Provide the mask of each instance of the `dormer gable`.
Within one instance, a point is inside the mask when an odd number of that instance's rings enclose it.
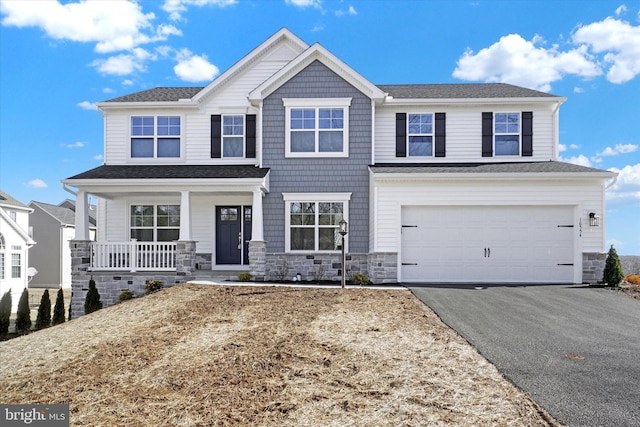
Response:
[[[385,94],[382,90],[370,82],[357,72],[318,43],[315,43],[269,78],[253,90],[249,95],[249,100],[253,105],[257,105],[264,99],[297,74],[313,62],[317,60],[327,67],[364,94],[379,103],[383,102]]]
[[[286,28],[282,28],[228,69],[195,95],[192,99],[194,102],[201,103],[207,98],[221,88],[226,85],[250,66],[260,60],[280,62],[284,65],[293,56],[298,55],[307,49],[308,45],[298,37]]]

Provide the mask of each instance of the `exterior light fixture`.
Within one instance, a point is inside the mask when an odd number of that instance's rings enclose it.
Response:
[[[346,279],[346,267],[345,244],[345,236],[348,232],[348,223],[343,218],[339,222],[339,233],[341,236],[342,260],[342,270],[341,287],[345,289]]]
[[[590,226],[595,227],[599,226],[600,224],[600,216],[597,214],[593,212],[590,212],[589,215],[589,222]]]

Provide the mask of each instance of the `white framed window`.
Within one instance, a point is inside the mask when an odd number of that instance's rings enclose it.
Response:
[[[434,131],[434,115],[431,113],[409,113],[407,118],[407,152],[409,157],[424,157],[433,156],[434,144],[433,145]]]
[[[244,157],[245,137],[245,115],[222,115],[222,158],[239,157]]]
[[[520,156],[521,114],[518,112],[509,112],[507,113],[494,113],[494,156]]]
[[[342,237],[339,233],[339,222],[343,219],[348,220],[348,210],[351,193],[283,193],[283,198],[285,202],[285,252],[333,252],[341,250]],[[345,249],[348,248],[348,238],[345,237]]]
[[[177,158],[181,157],[181,116],[131,116],[130,138],[131,136],[130,154],[131,158]]]
[[[20,278],[21,278],[22,267],[21,260],[21,254],[19,253],[12,253],[11,256],[11,278],[15,279]]]
[[[286,133],[285,137],[286,157],[348,157],[349,109],[352,98],[320,98],[316,99],[296,98],[283,98],[286,115]]]
[[[130,238],[140,241],[174,241],[179,239],[180,223],[180,205],[157,204],[159,205],[150,204],[140,205],[131,205],[130,210]]]

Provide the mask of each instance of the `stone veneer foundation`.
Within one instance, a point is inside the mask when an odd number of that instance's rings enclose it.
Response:
[[[160,280],[164,286],[168,287],[194,279],[196,242],[188,241],[177,241],[176,262],[176,271],[162,272],[93,271],[89,270],[90,262],[90,247],[91,241],[70,241],[72,265],[72,284],[71,313],[72,319],[84,315],[84,304],[90,280],[94,280],[104,308],[119,303],[119,295],[124,290],[130,290],[136,297],[146,293],[145,285],[148,280]]]
[[[582,282],[588,284],[595,284],[602,283],[603,273],[606,261],[607,253],[583,253],[583,267]]]

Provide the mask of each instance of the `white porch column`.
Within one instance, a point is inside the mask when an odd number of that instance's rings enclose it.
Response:
[[[89,227],[89,220],[88,197],[87,193],[84,191],[78,191],[76,196],[75,219],[75,235],[74,240],[82,240],[86,241],[90,240]]]
[[[251,241],[264,241],[263,230],[263,210],[262,203],[263,193],[261,189],[255,189],[253,192],[252,217],[252,234]]]
[[[180,224],[179,241],[192,241],[192,223],[191,206],[191,202],[190,191],[181,191],[180,218]]]

